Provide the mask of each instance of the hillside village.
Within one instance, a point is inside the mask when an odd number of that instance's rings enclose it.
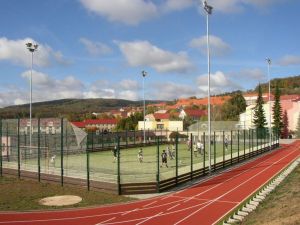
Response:
[[[116,130],[119,122],[136,114],[139,113],[141,117],[135,129],[140,130],[146,129],[147,130],[163,129],[171,131],[182,131],[187,129],[195,123],[207,121],[207,111],[206,107],[207,103],[207,98],[198,99],[193,97],[191,98],[186,98],[178,99],[175,104],[170,104],[165,102],[154,104],[148,104],[146,107],[145,124],[142,117],[142,107],[123,107],[118,110],[112,110],[102,113],[92,112],[93,118],[78,122],[72,122],[73,125],[83,129],[89,130],[110,131]],[[288,118],[288,128],[291,132],[291,134],[296,130],[300,109],[300,95],[293,94],[295,95],[282,95],[280,98],[282,108],[282,112],[287,112]],[[258,93],[242,94],[246,102],[246,110],[238,116],[238,120],[232,121],[235,129],[251,129],[255,128],[253,122],[254,110]],[[215,113],[216,115],[220,109],[231,96],[228,95],[224,96],[217,96],[211,97],[212,113],[212,124],[223,120],[216,119]],[[273,107],[274,101],[274,97],[272,93],[270,97],[272,103],[269,104],[269,93],[263,93],[264,104],[263,106],[266,118],[269,118],[269,106]],[[223,127],[218,125],[217,129],[221,130],[227,128],[227,123],[223,122]],[[202,126],[201,125],[200,129],[207,128]]]

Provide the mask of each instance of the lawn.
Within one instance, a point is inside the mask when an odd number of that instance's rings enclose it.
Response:
[[[18,179],[14,177],[0,177],[0,211],[23,210],[52,209],[73,208],[100,205],[107,204],[124,202],[129,201],[134,199],[130,198],[106,193],[102,193],[98,191],[88,191],[84,188],[77,187],[73,186],[67,186],[62,187],[58,184],[46,183],[41,183],[32,180],[28,180]],[[75,195],[80,196],[83,200],[79,203],[72,206],[51,207],[39,205],[38,201],[45,197],[54,196],[58,195]]]

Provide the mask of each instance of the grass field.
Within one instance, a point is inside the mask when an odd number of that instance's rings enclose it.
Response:
[[[18,179],[14,177],[0,177],[0,211],[21,210],[53,209],[71,208],[100,205],[115,203],[124,202],[132,200],[132,198],[110,194],[98,192],[99,191],[88,191],[84,188],[70,186],[66,186],[62,187],[58,184],[42,183],[36,182],[38,181]],[[83,201],[79,203],[72,206],[52,207],[39,205],[38,201],[43,198],[51,196],[56,196],[58,195],[76,195],[82,197]]]
[[[168,159],[168,169],[164,165],[161,169],[159,165],[161,162],[161,156],[162,150],[166,149],[167,145],[165,144],[159,146],[159,152],[157,155],[157,146],[147,146],[143,147],[143,154],[144,158],[143,163],[139,163],[137,156],[140,147],[135,148],[121,149],[120,154],[120,167],[121,183],[134,182],[149,182],[156,181],[156,176],[158,169],[159,171],[160,180],[167,179],[175,176],[176,170],[176,160]],[[89,152],[89,165],[90,179],[93,180],[117,183],[117,162],[113,160],[113,155],[111,151]],[[193,163],[193,171],[203,167],[204,155],[199,154],[195,155],[193,150],[192,155],[186,143],[178,143],[178,155],[176,156],[178,165],[178,175],[191,171],[191,163]],[[86,179],[87,175],[87,156],[85,153],[77,154],[68,154],[64,151],[64,157],[63,161],[64,167],[64,175]],[[42,153],[41,162],[41,172],[46,173],[60,175],[61,161],[59,151],[57,151],[55,163],[51,163],[51,154],[46,159]],[[211,144],[211,152],[212,164],[214,164],[214,150],[216,155],[216,162],[219,162],[223,160],[223,143],[216,142],[215,146]],[[37,158],[29,159],[21,161],[21,169],[37,171]],[[244,154],[244,146],[246,150],[246,153],[249,152],[249,140],[245,140],[245,147],[242,139],[240,140],[239,149],[239,153],[240,155]],[[237,156],[238,146],[237,141],[234,141],[232,147],[233,156]],[[231,155],[231,147],[229,144],[227,152],[225,150],[225,159],[230,159]],[[3,163],[4,167],[16,167],[16,162],[10,164],[4,161]],[[208,166],[208,152],[207,154],[208,145],[206,145],[205,165]],[[257,144],[255,140],[253,144]]]

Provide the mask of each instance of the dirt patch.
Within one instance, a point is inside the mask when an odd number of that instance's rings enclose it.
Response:
[[[56,196],[44,198],[39,201],[39,204],[49,206],[60,206],[73,205],[78,203],[82,201],[82,198],[78,196],[70,195],[63,195],[61,196]]]

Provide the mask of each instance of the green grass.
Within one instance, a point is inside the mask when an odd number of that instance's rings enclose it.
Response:
[[[62,187],[57,184],[44,183],[40,183],[36,181],[19,179],[12,177],[0,177],[0,211],[23,210],[52,209],[71,208],[100,205],[107,204],[124,202],[128,201],[133,200],[132,198],[99,192],[100,191],[88,191],[84,188],[77,187],[71,186],[67,186]],[[59,195],[75,195],[80,196],[83,200],[79,203],[72,206],[51,207],[39,205],[38,201],[45,197],[56,196]]]

